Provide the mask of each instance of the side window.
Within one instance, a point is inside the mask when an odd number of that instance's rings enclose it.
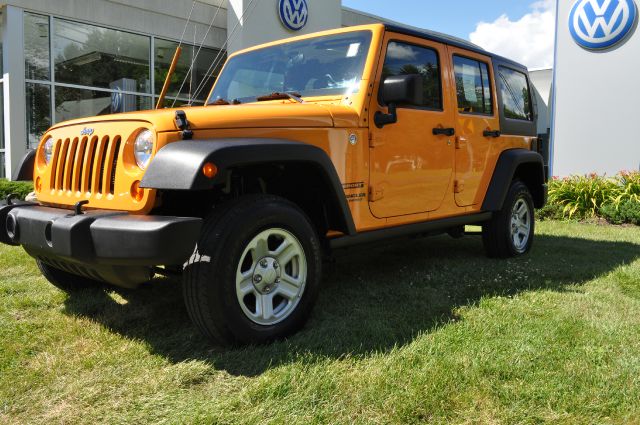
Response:
[[[455,75],[458,109],[461,113],[484,114],[489,115],[493,113],[493,102],[488,67],[486,63],[459,56],[454,56],[453,59],[455,71]]]
[[[387,53],[382,73],[382,80],[391,76],[419,74],[423,76],[424,84],[423,88],[424,92],[422,107],[433,109],[442,110],[442,90],[440,72],[440,67],[438,55],[435,50],[405,43],[391,42],[388,45]]]
[[[499,85],[501,92],[502,100],[504,104],[504,114],[506,118],[531,121],[533,120],[532,105],[529,87],[526,74],[501,66],[499,69]]]

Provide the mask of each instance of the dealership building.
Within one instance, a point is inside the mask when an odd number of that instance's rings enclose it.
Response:
[[[168,106],[187,103],[202,104],[227,54],[255,44],[331,28],[387,21],[382,18],[343,7],[339,0],[150,0],[10,0],[0,4],[0,37],[2,77],[0,81],[0,177],[10,177],[26,152],[37,145],[43,133],[53,124],[79,117],[154,108],[178,42],[183,39],[183,52],[165,102]],[[602,10],[603,0],[562,1],[558,5],[556,68],[531,78],[537,86],[542,118],[539,131],[543,133],[551,128],[554,175],[596,171],[612,173],[621,169],[638,169],[640,158],[640,141],[632,126],[637,112],[631,103],[640,97],[640,84],[636,83],[640,60],[640,35],[636,34],[637,8],[634,0],[610,0],[610,10]]]

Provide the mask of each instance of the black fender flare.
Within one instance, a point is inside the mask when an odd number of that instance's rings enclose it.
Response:
[[[483,211],[491,211],[493,212],[501,210],[512,182],[516,178],[522,179],[529,188],[536,208],[541,208],[546,204],[547,196],[547,187],[544,168],[544,159],[539,153],[524,149],[512,149],[503,152],[498,159],[482,208]]]
[[[272,163],[285,163],[289,162],[306,163],[320,174],[330,189],[333,196],[332,202],[337,208],[343,222],[340,230],[348,234],[356,234],[354,221],[338,175],[332,162],[325,151],[315,146],[299,142],[281,139],[251,138],[227,138],[219,139],[183,141],[171,143],[159,150],[150,164],[141,183],[140,187],[161,190],[192,191],[203,191],[212,189],[215,185],[225,183],[222,179],[226,178],[226,171],[231,168]],[[218,174],[212,179],[206,177],[202,170],[206,163],[213,163],[218,169]]]
[[[12,176],[12,180],[17,181],[33,181],[36,150],[29,150],[24,156],[21,160],[17,168],[16,167]]]

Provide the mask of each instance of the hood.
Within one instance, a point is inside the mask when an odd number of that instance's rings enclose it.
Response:
[[[175,114],[176,110],[183,110],[186,114],[192,130],[252,128],[294,128],[347,127],[358,126],[358,114],[351,108],[341,105],[306,103],[270,103],[218,106],[187,107],[170,109],[152,110],[92,117],[63,122],[53,127],[54,129],[73,125],[88,125],[99,122],[134,121],[145,121],[151,123],[158,132],[176,131]]]

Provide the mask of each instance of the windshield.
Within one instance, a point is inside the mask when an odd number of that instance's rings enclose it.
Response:
[[[324,96],[344,96],[358,91],[372,38],[370,30],[347,33],[320,37],[278,45],[248,52],[230,59],[219,77],[208,103],[223,101],[256,102],[258,97],[278,92],[294,93],[303,97]]]

